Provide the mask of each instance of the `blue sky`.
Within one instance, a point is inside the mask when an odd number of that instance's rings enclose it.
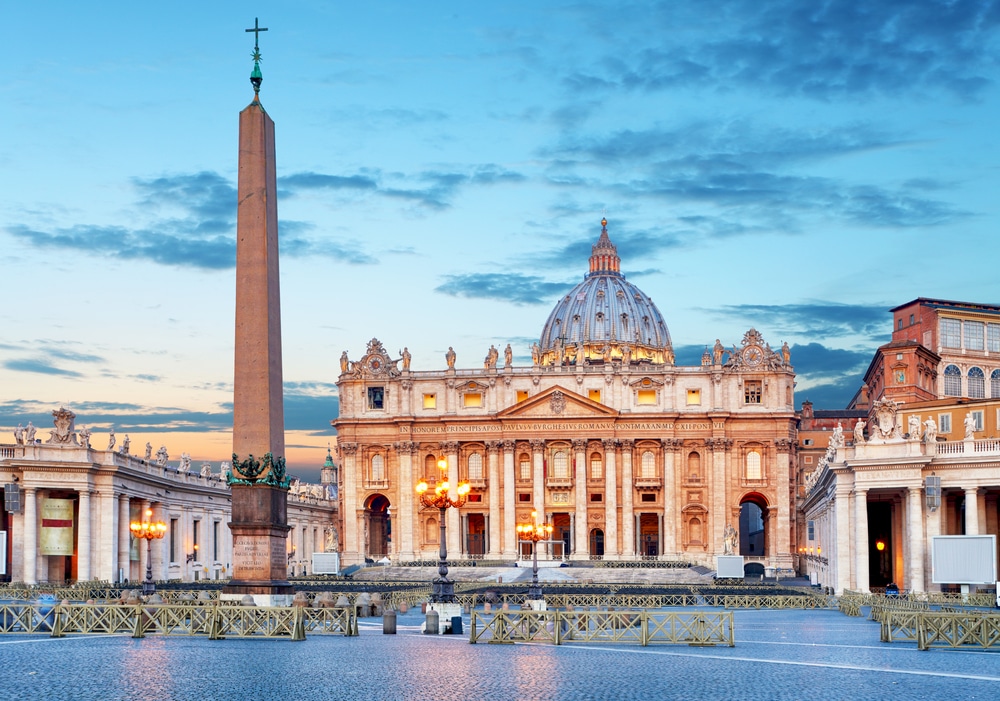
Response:
[[[717,337],[729,347],[752,325],[775,347],[788,340],[798,375],[796,400],[811,399],[818,408],[843,408],[875,349],[890,336],[889,308],[919,296],[996,303],[1000,167],[997,147],[1000,3],[985,1],[673,2],[545,3],[226,3],[24,3],[7,8],[0,118],[0,237],[5,255],[0,345],[0,428],[29,420],[47,430],[52,409],[66,404],[96,435],[110,427],[195,459],[225,460],[231,412],[237,114],[249,102],[253,16],[260,16],[264,105],[277,124],[286,421],[292,468],[308,474],[325,456],[341,350],[359,358],[372,336],[394,351],[408,345],[415,369],[439,369],[452,345],[460,365],[479,366],[489,344],[511,344],[522,363],[559,295],[581,280],[604,211],[627,277],[651,296],[666,319],[681,362],[693,363]]]

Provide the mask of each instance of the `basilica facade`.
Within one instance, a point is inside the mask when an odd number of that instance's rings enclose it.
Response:
[[[441,479],[438,463],[444,459],[450,485],[466,480],[472,489],[463,508],[446,510],[449,557],[513,560],[526,554],[518,545],[517,524],[532,521],[532,511],[554,527],[541,552],[551,559],[658,560],[701,564],[714,568],[714,556],[735,550],[724,534],[738,528],[738,554],[769,567],[792,567],[794,519],[791,514],[795,441],[794,374],[786,345],[776,352],[753,327],[728,349],[718,339],[697,366],[677,366],[667,323],[651,299],[621,274],[619,257],[604,220],[583,281],[558,300],[531,351],[531,366],[514,366],[512,347],[489,349],[482,367],[458,368],[450,348],[440,369],[412,369],[408,349],[395,359],[373,338],[357,361],[341,356],[339,417],[332,422],[338,433],[342,487],[342,545],[345,564],[386,557],[403,562],[437,558],[440,510],[421,507],[414,485]]]

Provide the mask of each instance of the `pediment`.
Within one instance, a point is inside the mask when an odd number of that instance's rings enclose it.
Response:
[[[530,398],[498,412],[497,418],[525,418],[534,417],[557,418],[598,417],[617,417],[619,412],[600,403],[559,386],[549,388]]]

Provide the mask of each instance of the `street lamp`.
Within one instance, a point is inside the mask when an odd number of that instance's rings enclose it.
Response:
[[[147,543],[147,558],[146,577],[143,583],[142,590],[143,595],[148,596],[155,593],[155,586],[152,575],[151,550],[151,540],[156,539],[163,539],[167,529],[165,522],[152,520],[153,513],[152,509],[147,508],[143,521],[132,521],[129,526],[131,534],[136,538],[145,539]]]
[[[528,591],[528,600],[543,600],[542,588],[539,583],[538,578],[537,545],[539,541],[550,540],[553,529],[553,525],[546,523],[538,523],[537,518],[537,511],[532,511],[531,516],[534,523],[519,523],[516,527],[518,538],[524,541],[531,541],[533,558],[532,573],[532,583]]]
[[[451,603],[455,602],[454,582],[448,578],[446,534],[446,510],[451,507],[461,508],[466,502],[470,489],[468,482],[459,482],[455,491],[457,496],[453,499],[449,494],[451,487],[447,479],[447,461],[443,458],[436,463],[441,472],[441,476],[432,492],[426,480],[421,480],[415,488],[423,506],[429,508],[438,508],[440,515],[440,544],[438,576],[433,581],[431,603]]]

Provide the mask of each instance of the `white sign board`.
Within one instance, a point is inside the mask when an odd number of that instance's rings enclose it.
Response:
[[[936,536],[932,538],[932,582],[936,584],[982,584],[996,582],[997,576],[996,535],[950,536]]]
[[[336,552],[330,553],[313,553],[312,558],[312,574],[339,574],[340,570],[340,554]]]
[[[744,556],[732,555],[734,556],[717,556],[717,577],[722,578],[744,578]]]
[[[0,531],[0,575],[6,575],[7,573],[6,569],[7,551],[7,531]]]

